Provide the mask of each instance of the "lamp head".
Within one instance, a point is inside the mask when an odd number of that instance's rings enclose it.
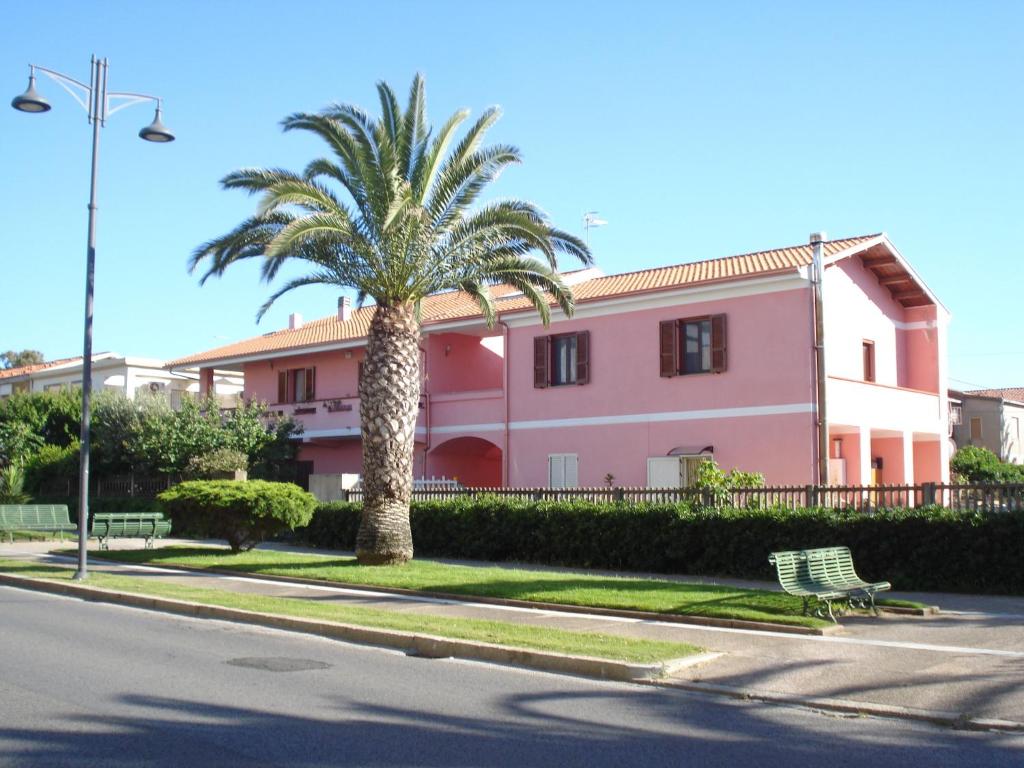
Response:
[[[12,107],[20,111],[31,113],[37,113],[46,112],[51,109],[51,104],[36,91],[34,73],[30,77],[27,90],[22,94],[14,98],[11,103]]]
[[[139,131],[139,137],[145,140],[158,143],[168,143],[174,141],[175,137],[171,131],[164,126],[161,119],[161,108],[158,104],[153,122]]]

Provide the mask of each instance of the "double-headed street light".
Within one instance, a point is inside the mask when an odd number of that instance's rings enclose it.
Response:
[[[175,137],[163,124],[161,118],[161,99],[150,95],[126,92],[107,92],[108,61],[92,56],[90,80],[88,85],[55,71],[31,64],[28,89],[11,101],[12,108],[29,113],[42,113],[51,110],[51,104],[36,91],[35,72],[41,72],[61,86],[86,110],[93,132],[91,174],[88,225],[82,393],[81,443],[78,522],[79,528],[79,552],[78,569],[73,577],[77,580],[85,579],[87,575],[87,558],[90,433],[90,407],[92,384],[92,334],[95,258],[95,222],[97,206],[97,171],[100,129],[110,115],[126,107],[145,102],[156,102],[156,111],[152,123],[138,131],[141,139],[159,143],[172,142]]]

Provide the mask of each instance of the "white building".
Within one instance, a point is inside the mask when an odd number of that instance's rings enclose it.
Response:
[[[174,408],[178,408],[185,392],[198,396],[200,392],[200,375],[198,369],[180,369],[172,372],[165,369],[163,361],[149,358],[128,357],[109,352],[94,355],[92,365],[92,391],[117,391],[133,399],[140,392],[166,395]],[[82,386],[83,358],[79,356],[0,371],[0,400],[19,392],[36,392],[57,390]],[[213,386],[209,388],[226,407],[234,406],[235,397],[243,391],[243,377],[240,373],[215,370],[213,374]]]

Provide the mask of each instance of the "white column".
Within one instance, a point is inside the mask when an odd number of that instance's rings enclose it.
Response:
[[[870,427],[861,426],[859,429],[859,462],[861,482],[862,487],[870,484],[871,478],[871,432]]]
[[[948,424],[949,416],[948,391],[949,382],[948,377],[948,329],[949,315],[940,307],[936,307],[936,342],[937,346],[939,407],[940,435],[940,482],[945,483],[950,483],[949,464],[951,456]]]
[[[913,432],[904,431],[902,436],[903,458],[903,477],[902,484],[909,486],[914,485],[914,463],[913,440]],[[908,494],[908,506],[914,506],[914,493]]]

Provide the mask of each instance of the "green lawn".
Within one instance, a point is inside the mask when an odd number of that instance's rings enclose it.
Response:
[[[365,586],[395,587],[419,591],[504,598],[589,607],[599,607],[728,619],[739,619],[809,627],[831,626],[831,622],[802,614],[802,600],[779,592],[683,583],[665,580],[583,575],[569,572],[520,570],[510,568],[465,566],[416,560],[401,566],[359,566],[354,558],[262,550],[233,554],[225,548],[168,547],[159,549],[103,552],[102,557],[126,562],[176,565],[270,575],[281,575]]]
[[[334,605],[318,600],[305,600],[244,594],[156,581],[150,578],[117,576],[92,570],[86,585],[129,593],[163,597],[258,612],[308,619],[325,620],[367,627],[398,630],[464,640],[478,641],[513,647],[593,657],[611,660],[644,663],[664,661],[699,653],[702,649],[687,644],[645,640],[594,633],[576,632],[501,622],[386,611],[355,606]],[[75,569],[0,559],[0,572],[39,579],[68,581]]]

